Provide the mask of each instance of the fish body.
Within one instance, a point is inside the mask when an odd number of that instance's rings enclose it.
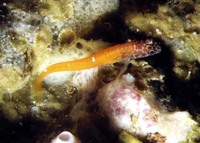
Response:
[[[41,73],[37,78],[33,86],[34,86],[34,90],[38,91],[42,90],[42,82],[47,75],[55,72],[72,71],[82,70],[91,68],[103,65],[115,63],[121,61],[125,59],[135,59],[142,58],[154,55],[160,52],[161,50],[160,46],[155,42],[151,40],[147,40],[145,41],[132,41],[121,44],[119,44],[106,48],[95,53],[87,57],[78,60],[62,62],[54,64],[48,67],[43,71]]]

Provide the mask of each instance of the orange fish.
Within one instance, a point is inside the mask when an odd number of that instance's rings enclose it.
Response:
[[[55,72],[70,71],[74,71],[87,69],[103,65],[115,63],[121,61],[125,59],[136,59],[151,56],[160,52],[161,50],[160,46],[155,42],[152,41],[154,40],[148,40],[144,41],[133,41],[115,45],[99,51],[91,55],[91,56],[76,60],[72,61],[63,62],[54,64],[48,67],[43,71],[41,73],[37,78],[33,86],[35,91],[41,91],[42,89],[42,82],[47,75]]]

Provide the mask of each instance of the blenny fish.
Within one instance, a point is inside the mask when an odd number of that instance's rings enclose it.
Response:
[[[135,59],[142,58],[154,55],[160,52],[161,50],[160,46],[155,42],[151,39],[149,39],[145,41],[130,41],[122,44],[118,44],[101,50],[95,53],[94,53],[88,57],[72,61],[68,61],[54,64],[48,67],[43,71],[41,73],[37,78],[33,86],[34,90],[37,91],[41,91],[42,89],[42,83],[44,79],[47,75],[55,72],[72,71],[82,70],[91,68],[103,65],[115,63],[120,61],[125,60]]]

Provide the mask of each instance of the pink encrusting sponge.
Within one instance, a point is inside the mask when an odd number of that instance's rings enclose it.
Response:
[[[134,78],[131,74],[127,74],[122,76],[123,77],[107,84],[99,90],[98,95],[96,99],[98,103],[99,107],[104,114],[109,118],[111,126],[118,131],[122,131],[124,130],[128,132],[137,137],[152,137],[159,136],[158,140],[162,140],[165,143],[178,143],[186,140],[187,134],[192,130],[192,126],[197,124],[191,119],[189,113],[181,111],[171,112],[161,112],[156,108],[152,106],[148,103],[148,98],[146,99],[144,98],[144,94],[147,94],[147,91],[143,92],[138,89],[134,84]]]

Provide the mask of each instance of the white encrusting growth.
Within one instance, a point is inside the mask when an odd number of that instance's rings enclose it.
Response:
[[[51,143],[78,143],[77,139],[74,137],[74,135],[67,131],[63,131],[63,132],[59,134],[56,138],[51,141]]]
[[[65,26],[68,27],[72,28],[74,30],[79,33],[83,33],[84,32],[83,29],[84,29],[88,30],[92,28],[94,24],[93,23],[100,17],[106,14],[107,13],[112,12],[118,9],[119,4],[119,0],[75,0],[72,5],[74,12],[74,13],[66,22]]]
[[[196,122],[192,120],[188,112],[180,112],[182,111],[163,113],[158,110],[150,105],[139,90],[134,85],[134,78],[131,74],[127,74],[122,76],[122,78],[109,83],[99,90],[98,95],[96,99],[99,105],[101,110],[110,118],[110,122],[114,129],[120,131],[124,130],[136,135],[145,137],[150,134],[154,134],[159,133],[161,137],[165,140],[165,143],[177,143],[181,142],[186,141],[187,134],[191,131],[193,126],[196,125]]]
[[[135,77],[133,76],[129,73],[127,74],[122,76],[122,79],[126,81],[126,82],[131,84],[132,83],[135,81]]]

